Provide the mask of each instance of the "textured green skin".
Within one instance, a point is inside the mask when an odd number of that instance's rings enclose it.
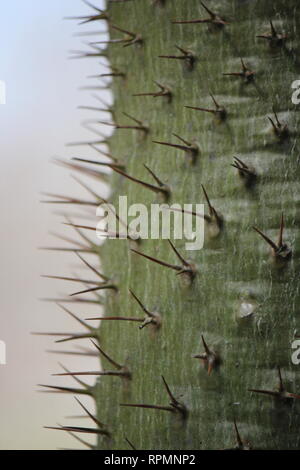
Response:
[[[276,366],[280,365],[287,390],[300,393],[299,368],[291,363],[291,345],[299,320],[299,139],[292,138],[289,144],[278,145],[266,117],[271,116],[273,103],[294,131],[298,123],[297,107],[291,103],[291,82],[299,77],[299,68],[293,57],[279,50],[272,53],[267,42],[255,37],[269,30],[269,19],[273,19],[277,28],[292,33],[294,40],[288,44],[295,49],[300,23],[298,1],[207,1],[207,6],[233,22],[222,32],[209,32],[206,24],[172,25],[170,19],[191,19],[208,17],[198,0],[167,0],[165,8],[154,7],[149,0],[136,1],[110,6],[109,13],[113,23],[128,30],[141,33],[144,39],[143,47],[111,45],[107,52],[112,65],[127,73],[126,79],[116,78],[113,83],[116,117],[121,124],[131,124],[121,113],[125,111],[148,123],[151,131],[144,139],[137,131],[116,130],[110,141],[111,153],[126,161],[128,174],[152,182],[143,166],[144,162],[173,188],[171,202],[186,203],[205,203],[200,183],[205,185],[214,206],[225,216],[225,228],[220,238],[206,242],[203,251],[184,252],[183,241],[175,241],[176,246],[185,257],[191,257],[198,266],[199,274],[191,288],[183,288],[175,273],[131,253],[129,241],[108,240],[100,254],[103,271],[114,278],[120,286],[120,292],[107,294],[106,315],[142,316],[142,312],[128,292],[129,286],[149,309],[158,309],[164,322],[160,331],[153,335],[146,329],[139,331],[137,323],[106,321],[100,327],[102,348],[120,363],[127,361],[134,378],[127,387],[118,377],[102,377],[95,388],[98,416],[113,431],[113,440],[109,442],[100,437],[98,448],[128,449],[124,435],[139,449],[220,449],[235,446],[234,417],[243,438],[250,440],[254,448],[273,449],[297,449],[299,444],[300,403],[277,403],[270,397],[250,393],[247,388],[276,389],[278,382]],[[293,246],[293,259],[284,270],[277,270],[271,262],[269,248],[252,228],[255,224],[276,241],[282,209],[286,218],[285,239]],[[168,405],[168,398],[161,379],[162,373],[176,397],[180,397],[190,410],[189,420],[182,426],[170,412],[119,407],[119,403],[142,403]],[[128,195],[129,203],[157,203],[155,194],[116,174],[112,178],[113,202],[119,195]],[[188,165],[181,151],[153,144],[152,140],[175,142],[173,131],[188,140],[195,138],[201,148],[201,154],[195,167]],[[220,353],[223,363],[209,378],[201,363],[191,355],[203,352],[201,333],[212,348]],[[250,190],[244,187],[235,169],[230,166],[235,155],[255,167],[260,177],[257,186]],[[212,107],[209,92],[229,110],[227,123],[217,125],[211,114],[185,109],[184,105]],[[193,50],[198,59],[194,71],[186,71],[180,61],[159,59],[158,55],[176,53],[175,44]],[[141,243],[139,250],[172,263],[177,261],[167,242],[148,240]],[[252,84],[240,87],[240,80],[222,76],[223,72],[240,71],[240,56],[257,74],[256,81],[263,98]],[[164,98],[131,97],[135,93],[155,90],[153,79],[169,86],[175,95],[169,105]],[[250,319],[236,320],[243,298],[261,305]],[[111,30],[112,38],[121,34]],[[103,367],[111,368],[104,359]]]

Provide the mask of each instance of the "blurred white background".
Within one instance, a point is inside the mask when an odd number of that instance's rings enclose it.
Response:
[[[69,50],[88,48],[82,42],[101,39],[96,37],[74,37],[74,32],[105,29],[104,22],[93,23],[89,26],[78,26],[78,21],[63,20],[64,17],[90,14],[91,10],[79,0],[52,0],[48,3],[37,0],[11,0],[2,3],[0,21],[0,80],[5,80],[7,89],[7,104],[0,106],[1,206],[1,258],[0,339],[7,343],[7,366],[0,366],[0,449],[36,449],[75,448],[79,445],[65,433],[43,429],[43,425],[78,424],[75,420],[68,422],[65,416],[82,414],[73,396],[39,393],[37,384],[73,384],[72,380],[51,377],[51,373],[62,372],[57,361],[61,361],[70,369],[83,370],[87,367],[94,369],[99,366],[94,359],[47,354],[46,349],[61,349],[54,345],[55,338],[31,336],[31,331],[78,331],[77,325],[54,304],[38,301],[43,297],[51,297],[74,291],[74,285],[52,280],[42,279],[40,274],[69,275],[79,270],[80,264],[73,253],[66,254],[38,251],[39,246],[58,246],[63,244],[48,234],[50,230],[74,237],[71,231],[62,225],[63,217],[52,214],[65,207],[54,207],[40,203],[42,191],[71,195],[83,194],[86,199],[91,199],[70,177],[70,171],[62,169],[50,163],[51,157],[91,156],[87,149],[65,147],[66,143],[79,140],[89,140],[94,135],[81,127],[80,122],[94,117],[90,112],[78,110],[77,105],[96,105],[89,92],[79,90],[80,86],[95,83],[86,76],[102,73],[97,59],[69,60]],[[80,313],[99,314],[99,307],[95,306]],[[89,400],[83,400],[92,411],[93,403]],[[94,0],[98,7],[103,6],[102,0]]]

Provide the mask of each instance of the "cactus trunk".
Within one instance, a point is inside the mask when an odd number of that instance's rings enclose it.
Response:
[[[100,377],[93,391],[99,420],[107,424],[112,434],[110,439],[101,435],[98,441],[98,449],[128,449],[127,438],[136,449],[223,449],[227,448],[296,449],[299,445],[299,400],[286,393],[300,393],[298,366],[291,364],[292,342],[298,327],[299,289],[299,148],[297,133],[299,114],[291,99],[291,85],[298,73],[297,50],[300,21],[298,1],[275,0],[270,2],[231,0],[226,1],[170,0],[163,1],[135,0],[121,3],[108,2],[109,31],[112,39],[126,38],[127,42],[108,44],[107,53],[111,66],[122,74],[113,77],[112,88],[114,97],[113,118],[117,126],[141,126],[122,113],[126,113],[140,121],[149,130],[116,128],[109,140],[109,152],[124,162],[128,175],[153,183],[144,163],[171,189],[170,203],[204,203],[206,215],[204,249],[197,251],[185,251],[185,240],[172,240],[185,259],[189,259],[197,266],[197,274],[190,286],[182,283],[182,276],[135,253],[131,248],[171,264],[178,264],[178,259],[167,240],[142,240],[139,244],[126,240],[107,240],[101,250],[102,271],[118,285],[118,292],[110,291],[105,298],[105,315],[141,318],[145,316],[129,288],[150,312],[159,312],[161,321],[160,329],[153,324],[141,329],[135,321],[103,321],[99,329],[100,347],[120,364],[125,364],[133,376]],[[159,195],[113,171],[111,179],[112,195],[110,200],[117,208],[119,195],[128,195],[128,204],[141,203],[149,207],[160,200]],[[173,133],[199,148],[199,153],[156,143],[152,141],[185,145]],[[187,413],[169,397],[162,375],[176,399],[186,407]],[[140,404],[159,405],[167,409],[119,406],[122,404]],[[132,95],[163,90],[162,96],[136,96]],[[194,20],[209,18],[207,23],[177,23],[181,20]],[[283,219],[283,242],[277,238]],[[102,356],[104,370],[113,366]],[[260,393],[256,390],[278,391],[274,395]],[[275,242],[274,246],[263,238],[262,233]],[[187,107],[205,108],[216,112],[207,112]],[[137,36],[129,36],[117,28],[132,32]],[[185,60],[159,56],[185,56]],[[211,208],[207,202],[202,186],[206,189]],[[205,7],[218,14],[212,17]],[[283,388],[278,388],[281,373]],[[154,82],[164,85],[161,90]]]

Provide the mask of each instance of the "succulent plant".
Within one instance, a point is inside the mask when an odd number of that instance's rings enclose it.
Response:
[[[107,21],[110,37],[105,45],[99,37],[82,56],[105,57],[110,61],[114,104],[108,111],[107,125],[114,130],[112,135],[88,146],[107,143],[110,152],[102,157],[96,151],[94,160],[68,163],[72,168],[89,176],[110,182],[112,193],[109,201],[117,206],[118,195],[127,195],[129,204],[142,203],[149,207],[164,195],[169,202],[205,204],[205,243],[202,250],[186,252],[183,240],[157,240],[107,239],[101,247],[84,241],[79,244],[80,256],[85,263],[85,252],[95,252],[95,266],[101,260],[101,271],[96,270],[99,280],[87,285],[74,299],[84,302],[87,291],[97,295],[95,302],[103,303],[106,309],[101,322],[98,318],[81,321],[84,331],[81,337],[93,339],[92,349],[102,361],[98,371],[65,371],[80,382],[77,388],[55,388],[59,391],[91,395],[97,406],[96,418],[85,409],[94,422],[94,427],[60,427],[67,432],[96,434],[96,449],[295,449],[299,448],[300,402],[300,384],[297,366],[292,363],[292,343],[297,333],[300,303],[299,274],[299,173],[298,109],[292,102],[292,84],[299,72],[299,18],[296,0],[275,0],[271,2],[232,0],[205,1],[193,0],[109,0],[105,12],[90,4],[93,10],[82,22]],[[93,193],[93,201],[78,201],[75,197],[66,202],[98,206],[106,202]],[[95,385],[87,388],[81,380],[84,375],[95,375]],[[74,227],[83,235],[95,227]],[[182,283],[183,274],[188,276],[190,282]],[[111,174],[104,173],[103,166],[110,167]]]

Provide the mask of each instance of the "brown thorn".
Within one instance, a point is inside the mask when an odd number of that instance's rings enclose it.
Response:
[[[83,105],[85,106],[78,106],[78,109],[93,111],[102,112],[112,112],[108,109],[100,108],[91,106],[87,106]]]
[[[203,2],[200,2],[202,6],[206,11],[209,14],[210,18],[193,20],[173,20],[172,23],[182,24],[186,24],[191,23],[191,24],[204,23],[210,23],[220,28],[222,27],[222,28],[229,23],[227,22],[209,9]]]
[[[244,78],[247,82],[248,83],[249,83],[254,80],[255,72],[251,71],[245,64],[242,58],[240,58],[242,67],[242,71],[240,72],[223,73],[224,76],[231,76]]]
[[[63,310],[63,311],[69,315],[83,326],[89,330],[94,331],[94,328],[93,328],[84,321],[82,320],[68,309],[62,305],[58,303],[57,302],[57,306]]]
[[[49,302],[53,302],[57,303],[58,302],[63,303],[61,302],[68,303],[79,303],[96,304],[98,305],[100,301],[101,300],[95,300],[84,298],[71,299],[69,298],[63,299],[65,298],[41,298],[40,301]]]
[[[98,357],[98,354],[87,350],[86,352],[82,351],[69,351],[51,350],[46,350],[47,353],[56,354],[66,355],[75,356],[81,356],[94,357]]]
[[[134,94],[132,95],[135,97],[151,96],[155,98],[156,97],[167,97],[170,102],[172,98],[172,93],[170,89],[156,81],[153,82],[159,87],[161,91],[157,92],[146,92]]]
[[[188,142],[178,135],[174,133],[173,132],[173,136],[174,136],[183,143],[186,145],[175,144],[167,142],[158,141],[154,141],[152,142],[161,145],[167,146],[181,150],[188,154],[192,156],[192,163],[196,163],[196,158],[199,152],[199,148],[196,144],[192,144]]]
[[[136,451],[137,450],[135,446],[134,448],[134,446],[129,439],[125,436],[125,440],[131,448],[131,449]]]
[[[173,133],[173,137],[174,136],[179,140],[185,144],[186,146],[191,147],[192,145],[192,144],[181,137],[177,134]]]
[[[79,236],[91,246],[94,248],[96,247],[95,243],[90,240],[86,235],[84,235],[80,229],[81,227],[76,225],[72,223],[70,218],[66,216],[67,223],[64,223],[64,225],[71,226]]]
[[[246,169],[248,168],[246,164],[241,160],[237,157],[234,157],[234,161],[235,160],[239,163],[242,168]]]
[[[99,287],[91,288],[81,291],[77,292],[70,294],[70,298],[71,297],[83,294],[85,293],[96,292],[100,290],[104,290],[106,289],[118,291],[118,287],[114,284],[106,284],[102,285],[97,286]]]
[[[202,185],[201,184],[203,192],[206,200],[209,207],[210,216],[213,216],[215,214],[215,210],[211,204],[210,200],[209,199],[209,198],[204,186]]]
[[[203,7],[212,18],[215,18],[216,14],[211,11],[201,0],[200,2]]]
[[[93,341],[91,340],[92,343],[101,354],[115,367],[119,370],[122,370],[123,368],[123,366],[114,361],[111,357],[102,350],[99,345],[98,345]]]
[[[145,126],[141,120],[139,120],[125,112],[123,112],[124,115],[138,124],[139,128],[145,132],[146,133],[150,132],[149,131],[148,127]]]
[[[102,430],[98,429],[90,428],[66,426],[56,427],[45,426],[44,428],[46,429],[53,430],[58,430],[68,432],[74,432],[86,434],[93,434],[106,435],[106,432]]]
[[[237,164],[231,164],[231,166],[235,168],[241,172],[246,174],[248,176],[254,176],[253,172],[251,171],[247,168],[242,167]]]
[[[254,226],[253,229],[269,244],[272,248],[275,253],[278,249],[277,245],[268,237],[264,234],[261,230]]]
[[[215,105],[216,109],[220,108],[220,107],[215,98],[211,93],[209,93]]]
[[[80,443],[91,450],[92,450],[96,447],[95,446],[89,443],[78,436],[74,433],[70,431],[68,431],[68,434]]]
[[[63,203],[70,204],[89,205],[93,206],[97,205],[97,203],[93,201],[87,201],[70,197],[66,196],[49,193],[42,193],[43,195],[56,198],[60,200],[56,201],[57,200],[49,201],[41,201],[44,203],[50,203],[54,204],[58,203],[65,204]]]
[[[124,29],[112,24],[111,23],[111,28],[116,30],[117,31],[121,32],[125,34],[127,34],[133,38],[136,37],[136,34]]]
[[[166,142],[157,141],[153,141],[153,143],[154,143],[166,146],[172,147],[177,149],[182,150],[185,152],[190,151],[191,149],[185,146],[177,144],[174,144]]]
[[[31,332],[30,334],[33,336],[48,336],[59,337],[63,337],[68,336],[73,334],[71,333],[63,332],[65,333],[59,332]]]
[[[232,72],[228,73],[224,73],[221,75],[226,76],[234,76],[243,77],[243,74],[239,72]]]
[[[43,275],[40,277],[44,278],[58,280],[63,280],[73,282],[79,282],[87,284],[97,285],[100,286],[105,284],[105,282],[103,282],[88,280],[81,279],[68,277],[58,276]]]
[[[284,215],[282,211],[281,217],[280,230],[279,229],[278,244],[277,242],[278,248],[279,248],[283,246],[283,239],[284,223]]]
[[[185,108],[190,109],[206,112],[210,113],[214,113],[215,115],[216,111],[216,110],[205,108],[200,107],[188,106],[184,106]]]
[[[160,187],[163,187],[164,185],[164,184],[150,168],[145,164],[144,165],[144,166],[146,169],[151,175]]]
[[[285,391],[285,388],[283,384],[281,372],[279,365],[277,368],[278,372],[279,382],[279,392],[282,393]]]
[[[196,58],[192,52],[184,49],[183,48],[178,46],[179,45],[175,45],[176,49],[177,49],[183,54],[181,55],[161,55],[157,57],[162,58],[179,60],[184,60],[189,69],[193,69],[196,59]]]
[[[171,407],[156,405],[138,404],[122,404],[121,402],[120,406],[125,407],[133,407],[140,408],[153,409],[161,411],[164,411],[175,412],[175,409]]]
[[[298,394],[297,394],[286,392],[286,396],[289,398],[298,399],[300,399],[300,395]]]
[[[239,433],[238,427],[237,426],[235,418],[234,420],[234,426],[236,437],[237,443],[239,448],[242,448],[243,446],[243,442]]]
[[[205,353],[201,354],[194,355],[193,358],[200,359],[204,362],[207,367],[208,376],[209,374],[210,376],[214,368],[220,365],[221,361],[218,355],[208,347],[207,343],[206,343],[203,335],[201,335],[202,341],[205,351]]]
[[[115,167],[111,169],[124,177],[136,183],[141,185],[150,190],[156,193],[163,193],[167,198],[169,195],[169,190],[165,185],[161,186],[156,186],[149,183],[147,183],[134,177],[129,175],[121,170]]]
[[[202,214],[194,211],[190,211],[182,209],[174,208],[167,209],[173,212],[180,212],[184,214],[189,214],[198,217],[202,218],[207,222],[209,223],[211,220],[211,218],[209,216],[205,215]]]
[[[279,121],[278,116],[274,108],[273,107],[273,111],[276,121],[277,127],[281,128],[279,127],[281,127],[281,123]]]
[[[102,423],[91,413],[89,411],[80,401],[76,396],[74,397],[77,402],[86,413],[99,428],[105,427],[103,423]]]
[[[107,140],[99,140],[95,141],[87,141],[75,142],[67,144],[68,147],[79,146],[83,146],[100,145],[107,145]]]
[[[53,247],[40,247],[39,250],[49,251],[64,252],[72,252],[77,251],[80,253],[94,253],[94,251],[90,249],[79,249],[76,247],[69,248]]]
[[[125,168],[124,164],[118,163],[110,163],[98,161],[93,160],[89,160],[75,157],[72,160],[84,163],[97,165],[101,166],[105,166],[109,168],[115,167],[120,168]]]
[[[170,22],[173,24],[195,24],[208,23],[212,21],[208,19],[197,19],[195,20],[174,20]]]
[[[164,383],[166,390],[173,405],[174,404],[176,407],[179,403],[174,396],[171,391],[163,375],[162,378],[162,379]]]
[[[207,345],[207,343],[206,343],[204,338],[203,335],[201,335],[202,341],[205,351],[207,355],[207,356],[211,354],[211,352]]]
[[[273,24],[272,20],[270,20],[270,24],[272,35],[273,37],[277,37],[277,33]]]
[[[68,369],[61,363],[59,363],[59,365],[65,372],[70,374],[70,375],[74,380],[76,382],[80,385],[84,387],[86,389],[90,388],[89,387],[89,385],[84,382],[76,377],[77,376],[73,376],[70,372],[69,369]]]
[[[256,389],[248,389],[249,392],[255,392],[253,393],[263,394],[271,396],[278,397],[279,395],[279,393],[275,391],[264,390]]]
[[[80,179],[74,175],[71,175],[71,177],[87,191],[97,200],[101,199],[99,198],[101,197],[86,184]]]
[[[87,334],[80,334],[72,335],[68,337],[64,338],[60,340],[55,341],[56,344],[60,344],[72,341],[75,341],[84,339],[88,339],[93,337],[96,338],[97,336],[97,334],[85,333]],[[70,375],[72,375],[71,373]]]
[[[151,312],[150,313],[142,303],[131,289],[129,289],[129,291],[130,293],[139,305],[141,308],[147,315],[152,317],[153,316]]]
[[[131,249],[131,251],[147,259],[163,266],[177,271],[181,271],[182,269],[180,266],[172,265],[163,261],[157,259],[153,257],[149,256],[134,249]]]
[[[138,322],[142,322],[143,320],[139,318],[131,317],[112,316],[110,317],[98,317],[88,318],[85,320],[92,321],[129,321]]]
[[[231,166],[237,169],[241,177],[244,178],[244,183],[245,181],[246,186],[250,187],[256,181],[257,175],[255,170],[253,167],[249,167],[241,160],[237,157],[234,157],[234,162]]]
[[[79,172],[90,177],[92,177],[98,180],[105,181],[107,182],[109,176],[102,172],[89,169],[84,166],[79,165],[70,163],[71,162],[65,162],[62,160],[55,159],[55,163],[61,166],[66,167],[69,169]]]
[[[76,240],[74,240],[68,237],[58,234],[55,233],[55,232],[51,232],[49,233],[59,239],[68,243],[74,243],[74,244],[79,246],[80,248],[84,249],[88,248],[84,244]]]
[[[78,252],[79,251],[75,251],[75,253],[84,264],[90,269],[99,277],[103,280],[107,282],[110,280],[109,278],[101,273],[95,268],[86,261]]]
[[[277,127],[272,119],[272,117],[271,119],[268,115],[268,118],[275,132],[277,132]]]
[[[67,393],[78,394],[87,395],[91,396],[92,395],[90,390],[88,389],[79,389],[68,387],[63,387],[47,385],[39,384],[38,386],[40,387],[50,389],[45,392],[50,393]]]
[[[83,0],[83,4],[84,2],[85,4],[99,13],[105,13],[105,11],[97,7],[91,3],[87,0]]]
[[[256,36],[257,38],[261,38],[270,41],[270,45],[272,46],[277,45],[275,46],[280,46],[284,45],[284,43],[288,38],[288,36],[277,32],[271,19],[270,21],[270,25],[271,33],[268,33]]]
[[[187,58],[185,56],[181,56],[169,55],[161,55],[157,57],[160,58],[173,59],[184,60]]]
[[[124,370],[120,371],[112,371],[106,370],[104,371],[95,371],[75,372],[67,373],[53,374],[53,376],[58,377],[77,376],[75,377],[82,376],[113,376],[120,377],[124,376],[128,377],[129,373],[128,372]]]
[[[184,266],[189,267],[190,267],[190,265],[181,255],[175,247],[173,243],[172,243],[170,239],[168,239],[168,241],[171,247],[178,258],[183,264]]]

